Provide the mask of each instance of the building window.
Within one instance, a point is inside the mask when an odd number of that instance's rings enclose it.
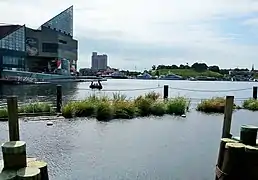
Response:
[[[10,50],[21,51],[25,51],[25,29],[26,28],[22,27],[17,30],[6,36],[0,40],[0,48],[8,49]]]
[[[42,25],[42,26],[47,27],[52,29],[63,33],[68,35],[69,33],[72,37],[73,33],[73,7],[71,7],[62,12],[61,13],[50,20]]]
[[[3,65],[10,65],[19,66],[23,66],[24,64],[24,58],[20,57],[5,56],[3,56]]]
[[[58,51],[58,44],[54,43],[42,43],[42,52],[57,53]]]

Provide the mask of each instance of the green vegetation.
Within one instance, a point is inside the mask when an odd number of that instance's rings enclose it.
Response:
[[[252,99],[251,98],[249,99],[244,101],[243,104],[243,108],[246,109],[253,111],[258,111],[258,100]]]
[[[159,69],[161,70],[156,70],[152,71],[152,74],[155,75],[157,74],[162,75],[166,75],[171,73],[179,75],[185,78],[190,77],[196,77],[201,76],[214,77],[218,78],[223,76],[223,75],[217,72],[215,72],[208,70],[203,71],[199,72],[193,69]]]
[[[75,102],[71,102],[62,107],[62,113],[65,118],[80,117],[96,117],[97,120],[102,121],[108,121],[112,119],[131,119],[135,117],[140,117],[152,115],[161,116],[165,114],[169,114],[180,115],[185,114],[189,106],[189,102],[186,98],[182,97],[177,97],[173,99],[166,101],[160,100],[160,94],[153,92],[148,93],[143,96],[139,96],[134,100],[127,100],[126,96],[121,94],[113,94],[113,98],[109,98],[105,96],[101,97],[92,96],[82,101]]]
[[[199,111],[207,113],[224,113],[224,109],[225,107],[226,101],[224,97],[213,97],[213,98],[205,100],[202,100],[197,106],[196,110]],[[240,109],[243,107],[237,106],[235,103],[233,106],[234,111],[236,109]]]
[[[53,108],[50,104],[41,102],[36,102],[38,103],[32,103],[27,105],[23,105],[18,108],[18,112],[21,113],[26,113],[24,114],[33,113],[51,113],[55,112]],[[1,108],[0,111],[0,118],[4,118],[8,117],[8,113],[7,108]]]
[[[188,111],[189,104],[190,106],[190,101],[183,97],[175,97],[177,98],[172,99],[167,102],[167,113],[170,114],[180,115],[184,114],[187,109]]]
[[[225,98],[221,97],[215,97],[210,99],[204,100],[202,100],[197,106],[197,111],[199,111],[207,113],[224,113],[225,102]]]

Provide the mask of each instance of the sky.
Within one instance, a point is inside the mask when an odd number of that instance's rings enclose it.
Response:
[[[32,28],[36,28],[70,6],[74,5],[74,36],[79,42],[79,53],[78,64],[79,68],[91,66],[91,55],[92,51],[98,51],[100,54],[108,54],[108,65],[114,67],[122,69],[139,70],[150,69],[153,65],[192,64],[195,62],[204,62],[210,65],[218,65],[223,68],[251,68],[253,63],[258,70],[258,0],[86,0],[51,0],[0,0],[0,23],[23,24]]]

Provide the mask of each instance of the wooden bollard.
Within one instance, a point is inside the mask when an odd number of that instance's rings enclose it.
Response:
[[[57,107],[56,111],[57,113],[61,113],[62,101],[62,86],[61,85],[57,85],[56,88],[57,88],[56,91],[56,99],[57,97],[56,102],[56,107]]]
[[[258,179],[258,170],[257,172],[258,164],[258,148],[256,147],[251,146],[247,145],[246,147],[245,145],[245,151],[246,153],[245,158],[245,162],[247,171],[246,173],[247,175],[246,180],[251,180]]]
[[[241,125],[240,138],[240,142],[246,145],[256,146],[254,145],[256,145],[256,141],[257,135],[258,127],[257,127],[250,125],[243,125],[242,127]]]
[[[4,169],[19,169],[27,166],[26,155],[26,143],[23,141],[9,141],[11,142],[7,142],[2,145],[2,149],[4,165]]]
[[[232,139],[226,138],[222,138],[221,141],[220,145],[218,158],[217,165],[218,168],[221,169],[223,162],[225,150],[226,143],[237,143],[237,141]]]
[[[1,172],[0,175],[0,180],[16,180],[17,174],[16,170],[5,170]]]
[[[169,86],[168,85],[164,85],[164,94],[163,92],[164,96],[163,98],[166,99],[168,98],[168,92]]]
[[[40,170],[38,168],[30,167],[24,167],[26,168],[22,168],[17,171],[17,179],[20,180],[41,180],[40,174]]]
[[[19,135],[19,129],[18,116],[18,112],[17,97],[15,96],[9,96],[11,97],[7,97],[8,114],[9,131],[9,137],[10,141],[18,141],[20,140]]]
[[[226,99],[226,101],[224,113],[224,119],[222,133],[222,138],[231,138],[231,134],[230,133],[232,117],[234,102],[234,96],[227,96]]]
[[[219,179],[224,180],[241,180],[245,179],[244,160],[245,149],[245,145],[241,143],[227,143],[226,146],[223,163],[221,170],[223,173]]]
[[[253,99],[255,99],[256,101],[257,97],[257,86],[254,86],[253,89]]]
[[[28,162],[27,166],[30,167],[32,167],[40,169],[41,180],[49,180],[47,167],[47,163],[43,161],[31,161],[29,162]]]

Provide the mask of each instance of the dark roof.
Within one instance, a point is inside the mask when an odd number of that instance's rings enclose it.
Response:
[[[4,26],[0,26],[0,39],[1,39],[9,34],[13,32],[21,27],[20,25],[2,25]]]

